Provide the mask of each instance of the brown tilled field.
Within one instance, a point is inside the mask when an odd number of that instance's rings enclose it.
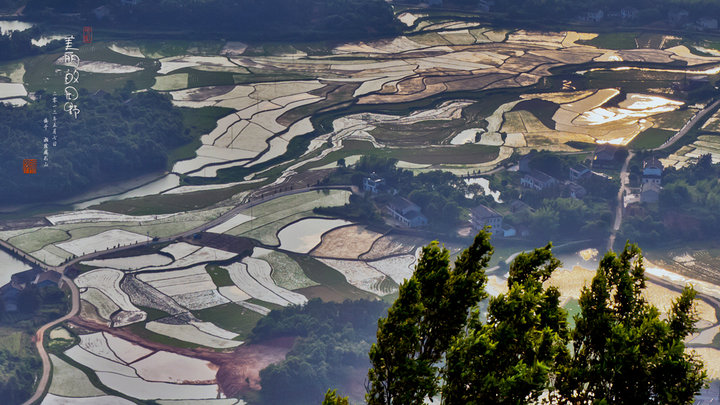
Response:
[[[310,255],[321,257],[325,257],[349,259],[356,259],[362,254],[369,251],[375,241],[383,235],[368,230],[363,226],[348,226],[333,230],[323,235],[321,244],[312,251]]]

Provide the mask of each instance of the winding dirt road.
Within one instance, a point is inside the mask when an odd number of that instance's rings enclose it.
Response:
[[[629,176],[628,169],[629,163],[634,156],[634,152],[630,151],[623,164],[620,174],[621,187],[618,192],[617,199],[617,203],[612,231],[608,241],[607,249],[608,251],[612,250],[618,232],[621,226],[623,217],[623,198],[627,189],[627,186],[629,182]]]
[[[704,117],[719,106],[720,106],[720,100],[718,100],[713,103],[709,105],[704,109],[699,112],[689,121],[674,135],[670,138],[663,144],[659,147],[651,150],[656,151],[662,150],[674,144],[678,140],[685,135]]]
[[[70,312],[66,315],[42,326],[36,333],[34,340],[42,361],[43,367],[43,372],[39,381],[37,389],[33,396],[22,404],[27,405],[32,404],[41,399],[45,392],[50,379],[51,363],[47,352],[44,347],[44,336],[46,332],[55,326],[77,315],[80,309],[80,300],[78,288],[73,281],[65,276],[60,279],[71,289],[72,305]]]

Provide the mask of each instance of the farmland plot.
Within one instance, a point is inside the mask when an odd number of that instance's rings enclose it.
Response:
[[[214,261],[222,261],[230,259],[236,256],[238,254],[209,247],[201,247],[201,248],[179,259],[177,259],[170,265],[148,267],[148,269],[155,270],[187,267],[203,263],[206,263]]]
[[[124,326],[133,323],[142,321],[146,318],[146,314],[135,306],[131,301],[128,295],[120,287],[120,282],[124,275],[122,271],[110,269],[96,269],[82,274],[75,279],[76,285],[80,288],[94,288],[103,292],[113,303],[119,307],[122,311],[114,316],[113,323],[116,327]]]
[[[348,226],[335,229],[326,233],[322,237],[322,243],[311,252],[312,256],[338,258],[357,259],[358,256],[368,251],[376,240],[383,235],[369,230],[363,226]]]
[[[90,397],[103,395],[106,393],[93,386],[86,374],[67,363],[53,354],[50,354],[53,372],[50,387],[48,392],[62,397]]]
[[[102,371],[124,376],[135,377],[137,376],[134,369],[122,363],[110,360],[87,351],[79,346],[75,346],[65,351],[66,355],[75,361],[97,372]]]
[[[346,260],[326,259],[322,258],[318,260],[343,274],[350,284],[358,288],[381,296],[393,292],[380,289],[380,284],[384,281],[387,276],[364,262],[355,260]]]
[[[151,355],[131,364],[141,378],[147,381],[175,383],[177,384],[188,383],[210,383],[215,382],[216,369],[212,363],[202,360],[164,351],[159,351]]]
[[[220,294],[232,302],[244,301],[252,298],[251,296],[236,286],[234,285],[232,286],[222,286],[218,288]]]
[[[74,224],[86,222],[144,222],[173,217],[178,214],[152,215],[137,215],[139,216],[119,214],[114,212],[95,210],[83,210],[66,212],[60,214],[50,215],[45,217],[52,225],[70,224]]]
[[[106,332],[102,332],[110,349],[125,363],[129,364],[152,353],[152,350],[148,349],[111,334]]]
[[[412,255],[402,255],[400,256],[395,256],[380,260],[369,262],[367,264],[393,279],[397,284],[401,284],[406,279],[410,278],[414,271],[414,267],[416,263],[416,258]]]
[[[318,285],[318,284],[307,277],[298,263],[285,254],[277,251],[269,250],[256,247],[253,251],[252,257],[265,260],[269,263],[272,268],[271,278],[278,287],[293,290]]]
[[[106,267],[121,270],[129,270],[140,269],[144,267],[169,265],[174,259],[163,255],[157,254],[148,254],[150,255],[133,256],[129,257],[106,259],[101,259],[81,262],[81,264],[97,267]]]
[[[226,221],[212,228],[211,228],[206,232],[217,233],[222,234],[235,227],[255,218],[247,215],[242,214],[238,214]]]
[[[260,283],[248,273],[247,264],[243,263],[234,263],[225,267],[228,271],[229,275],[236,286],[252,297],[263,301],[272,303],[283,306],[287,306],[289,302]]]
[[[220,349],[227,349],[239,346],[242,342],[221,338],[202,331],[195,326],[188,324],[170,324],[157,321],[147,322],[145,327],[150,331],[180,340],[203,346]]]
[[[183,258],[197,251],[202,247],[193,245],[183,242],[178,242],[169,245],[161,250],[162,252],[170,254],[176,260]]]
[[[344,225],[349,225],[353,224],[345,220],[335,219],[307,218],[289,225],[282,229],[278,233],[278,238],[280,241],[280,248],[298,253],[307,253],[320,243],[323,234],[331,230]]]
[[[307,298],[302,295],[277,286],[272,279],[271,276],[272,269],[266,261],[260,259],[249,257],[245,257],[242,262],[247,266],[248,274],[263,286],[291,304],[296,305],[302,305],[307,302]]]
[[[313,215],[309,213],[316,207],[327,206],[337,206],[346,204],[349,200],[350,192],[342,190],[332,190],[326,194],[320,191],[312,191],[304,193],[281,197],[243,211],[247,215],[254,216],[253,220],[242,224],[228,231],[227,234],[238,236],[242,235],[252,237],[251,231],[256,234],[260,232],[263,236],[259,241],[269,244],[278,244],[277,230],[286,224],[305,215]]]
[[[104,395],[91,397],[68,397],[60,396],[50,393],[46,395],[41,404],[44,405],[93,405],[97,404],[110,405],[132,405],[133,402],[120,397]]]
[[[119,306],[118,306],[99,289],[90,287],[80,293],[80,297],[95,307],[99,315],[109,322],[113,314],[120,310]]]
[[[117,363],[123,363],[111,349],[108,344],[103,332],[96,332],[94,333],[80,335],[80,340],[79,347],[87,351],[96,355]]]
[[[96,372],[101,382],[110,388],[118,391],[132,397],[145,400],[158,399],[213,399],[217,397],[219,392],[219,388],[216,384],[200,385],[182,385],[166,383],[149,382],[137,377],[133,377],[117,374],[110,372]]]
[[[93,236],[72,240],[68,242],[55,244],[61,248],[80,257],[85,254],[109,249],[115,247],[116,245],[125,246],[141,242],[146,242],[150,240],[148,236],[122,230],[109,230]]]

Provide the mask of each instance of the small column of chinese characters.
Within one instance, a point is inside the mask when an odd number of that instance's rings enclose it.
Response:
[[[79,77],[79,73],[78,69],[80,62],[79,56],[72,52],[78,50],[78,48],[73,48],[73,44],[74,36],[70,35],[65,38],[65,44],[64,64],[68,67],[65,73],[64,84],[65,82],[65,89],[64,89],[66,101],[64,105],[63,110],[69,113],[72,117],[76,119],[80,111],[76,102],[79,96],[78,91],[74,85],[78,83]]]
[[[44,133],[43,140],[43,167],[48,167],[48,158],[49,160],[48,153],[48,144],[49,140],[47,135],[49,127],[49,121],[46,117],[43,121],[43,126],[45,134]]]

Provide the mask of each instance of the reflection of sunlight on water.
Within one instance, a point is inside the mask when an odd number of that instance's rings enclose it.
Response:
[[[590,69],[589,72],[602,71],[623,71],[634,70],[654,72],[679,73],[683,73],[701,75],[714,75],[720,73],[720,65],[710,69],[704,70],[693,70],[671,69],[661,69],[649,68],[629,67],[605,68],[598,68]],[[583,71],[584,73],[588,71]]]
[[[477,184],[481,186],[484,195],[490,195],[493,197],[494,201],[498,203],[502,203],[502,200],[500,198],[500,191],[492,191],[489,186],[489,180],[485,178],[471,178],[467,179],[464,179],[467,185]],[[467,194],[466,197],[469,198],[473,198],[475,194]]]
[[[625,142],[625,138],[614,138],[616,139],[608,140],[596,140],[596,143],[599,144],[606,144],[619,145],[623,145]]]
[[[471,129],[466,129],[457,134],[450,142],[451,145],[459,145],[467,143],[474,143],[476,138],[477,133],[485,131],[484,129],[478,128],[469,128]]]
[[[611,107],[607,108],[599,107],[583,113],[574,123],[581,125],[600,125],[628,119],[643,118],[652,115],[673,111],[685,103],[661,97],[637,94],[629,94],[626,99],[620,103],[620,107]]]
[[[698,51],[713,55],[714,56],[720,56],[720,52],[717,50],[704,47],[700,46],[692,46]]]

